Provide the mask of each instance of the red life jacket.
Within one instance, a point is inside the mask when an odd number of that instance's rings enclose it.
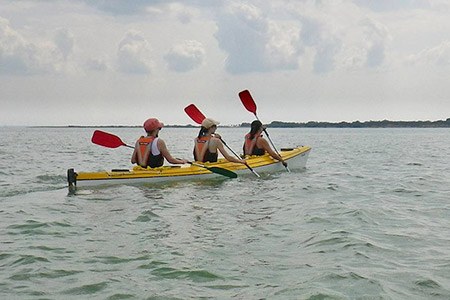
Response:
[[[252,139],[250,133],[248,133],[245,137],[244,145],[243,149],[244,153],[244,155],[255,155],[260,156],[265,154],[265,150],[256,146],[257,142],[257,141],[260,136],[254,136]]]
[[[148,166],[153,168],[154,167],[158,167],[163,165],[164,159],[161,153],[157,155],[153,155],[151,150],[154,142],[158,140],[153,136],[146,136],[148,137],[141,136],[136,143],[135,149],[136,149],[138,165],[145,168]]]
[[[212,162],[216,162],[218,157],[218,152],[212,153],[209,150],[209,144],[212,137],[213,136],[204,136],[199,138],[198,137],[195,139],[194,154],[194,158],[196,161],[207,162],[207,161]]]

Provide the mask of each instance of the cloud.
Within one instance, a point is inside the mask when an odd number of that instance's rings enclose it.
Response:
[[[378,68],[382,66],[386,63],[387,55],[387,48],[391,40],[391,36],[386,26],[367,17],[364,18],[354,23],[358,26],[345,25],[340,31],[343,33],[342,44],[342,48],[338,55],[339,67],[345,70],[351,69],[374,68]]]
[[[170,70],[178,72],[185,72],[190,71],[202,64],[204,60],[205,54],[205,50],[203,46],[199,41],[191,40],[175,46],[171,48],[168,54],[164,56],[165,59],[168,64]]]
[[[132,15],[147,14],[156,15],[161,11],[156,7],[172,6],[183,7],[187,8],[189,6],[203,8],[222,6],[222,1],[217,0],[213,1],[185,0],[181,1],[177,0],[132,0],[134,1],[120,0],[95,1],[89,0],[83,0],[86,4],[113,15]],[[189,13],[189,8],[184,13],[180,12],[180,17],[187,17]]]
[[[128,32],[119,45],[117,55],[117,60],[118,70],[123,73],[142,74],[147,74],[151,73],[153,62],[150,53],[151,53],[151,49],[150,45],[140,33],[133,30]]]
[[[178,21],[183,24],[187,24],[191,22],[196,14],[195,10],[191,7],[183,4],[181,3],[173,3],[169,5],[168,6],[168,10],[169,10],[171,14],[173,14]]]
[[[68,42],[70,38],[64,41],[63,35],[57,35],[56,41],[60,43],[58,47],[50,41],[31,42],[26,40],[19,32],[11,29],[8,19],[0,18],[0,74],[5,74],[22,76],[23,75],[33,75],[58,72],[61,70],[61,54],[68,54],[71,50],[72,45]],[[68,37],[71,35],[67,34],[64,36]]]
[[[335,66],[335,57],[340,48],[340,41],[331,39],[330,41],[320,43],[320,44],[317,48],[316,54],[314,58],[313,67],[313,71],[318,74],[323,73],[327,73],[333,70]]]
[[[321,38],[323,27],[319,21],[318,20],[302,16],[300,17],[302,25],[300,34],[301,42],[306,46],[314,46],[318,45],[321,41]]]
[[[450,66],[450,41],[444,41],[440,45],[426,49],[417,54],[408,56],[406,60],[408,64],[413,65],[432,65],[446,67]]]
[[[99,58],[89,58],[88,60],[87,58],[85,65],[88,70],[95,71],[105,71],[109,69],[108,62],[107,64],[106,60]]]
[[[69,32],[69,30],[65,28],[62,28],[57,31],[54,41],[58,49],[62,55],[64,59],[68,59],[67,58],[73,51],[74,43],[74,39],[73,35]]]
[[[381,66],[385,59],[385,51],[386,43],[389,41],[390,37],[388,30],[384,25],[377,23],[372,20],[368,19],[364,19],[361,23],[364,31],[365,36],[364,40],[366,45],[366,66],[371,68]]]
[[[354,0],[355,4],[361,7],[364,7],[377,12],[386,12],[399,10],[418,9],[430,8],[430,2],[426,0],[379,0],[375,1],[371,0]]]
[[[334,34],[330,28],[327,28],[327,23],[318,19],[310,18],[312,17],[298,16],[301,23],[300,39],[303,46],[310,48],[313,52],[313,72],[317,74],[326,73],[330,72],[336,68],[336,57],[341,49],[342,41]]]
[[[298,68],[297,60],[302,51],[299,42],[299,35],[300,29],[297,23],[286,25],[278,23],[267,18],[260,9],[252,5],[233,3],[224,10],[218,17],[217,24],[218,30],[215,36],[218,41],[220,48],[227,53],[226,67],[227,71],[233,74],[256,72],[267,72],[273,70],[293,69]]]
[[[93,6],[100,10],[113,14],[118,15],[129,15],[142,13],[146,7],[157,4],[165,3],[165,0],[135,0],[133,1],[115,0],[99,1],[83,0],[87,4]]]

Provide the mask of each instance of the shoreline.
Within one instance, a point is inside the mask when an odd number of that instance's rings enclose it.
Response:
[[[322,122],[318,121],[298,122],[273,121],[264,125],[273,128],[450,128],[450,117],[445,120],[429,121],[392,121],[388,120],[376,121],[367,121],[361,122],[359,121],[349,122],[344,121],[340,122]],[[23,126],[30,128],[141,128],[141,125],[100,125],[96,126],[90,125],[73,125],[47,126],[44,125],[40,126]],[[180,125],[176,124],[172,125],[164,125],[168,128],[198,128],[201,126],[192,124]],[[239,128],[243,127],[245,128],[250,127],[250,123],[245,122],[235,125],[220,125],[224,128]],[[13,127],[21,127],[19,126],[10,126]]]

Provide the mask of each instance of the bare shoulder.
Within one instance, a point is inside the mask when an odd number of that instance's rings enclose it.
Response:
[[[165,147],[166,145],[163,139],[159,138],[158,139],[157,143],[159,148],[161,145],[161,147]]]

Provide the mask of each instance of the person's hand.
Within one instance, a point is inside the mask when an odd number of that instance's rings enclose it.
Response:
[[[214,133],[214,137],[219,138],[217,139],[221,139],[221,135],[217,133]]]
[[[188,160],[184,159],[179,159],[182,163],[183,164],[189,163],[188,162]]]

